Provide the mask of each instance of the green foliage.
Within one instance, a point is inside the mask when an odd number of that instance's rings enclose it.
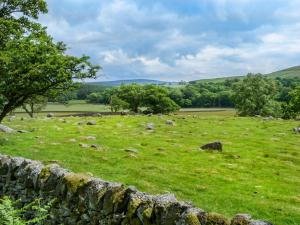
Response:
[[[52,202],[42,205],[40,199],[37,199],[21,208],[17,207],[20,205],[18,201],[14,202],[9,198],[7,197],[3,197],[0,201],[0,223],[3,225],[15,225],[38,224],[44,224],[42,223],[48,216],[48,212],[51,207],[52,203]],[[29,214],[30,215],[30,219],[25,219],[25,213],[27,218]]]
[[[62,42],[55,43],[51,37],[46,33],[46,29],[35,23],[29,19],[33,18],[37,19],[39,12],[47,12],[45,0],[29,0],[27,1],[5,1],[0,4],[0,31],[1,35],[0,52],[0,93],[1,99],[4,99],[0,117],[0,122],[10,112],[20,106],[29,99],[35,96],[56,96],[57,94],[67,90],[74,86],[74,79],[94,78],[99,67],[93,65],[88,61],[90,57],[84,56],[79,58],[65,54],[66,47]],[[17,19],[14,15],[16,12],[20,15]]]
[[[168,113],[173,112],[179,110],[180,107],[172,100],[168,97],[168,93],[166,89],[165,88],[153,85],[148,85],[144,86],[144,95],[142,103],[143,106],[146,107],[148,112],[151,112],[156,114],[159,113]]]
[[[117,112],[123,109],[125,109],[129,108],[129,104],[118,97],[119,96],[114,95],[112,97],[111,95],[110,103],[110,107],[112,112]]]
[[[274,114],[274,116],[277,112],[271,110],[278,110],[277,105],[272,102],[275,98],[276,92],[277,87],[275,82],[265,78],[260,74],[248,74],[246,78],[241,81],[234,86],[234,92],[233,97],[235,104],[236,109],[238,110],[238,114],[242,116],[250,116],[261,115],[266,116]]]
[[[283,118],[286,119],[296,118],[297,116],[300,112],[300,86],[297,86],[297,87],[288,93],[290,100],[282,105],[283,113]]]
[[[176,88],[178,89],[173,88],[169,90],[169,97],[179,105],[182,107],[233,107],[232,94],[232,88],[233,84],[239,80],[237,78],[232,80],[223,80],[220,82],[191,82],[183,88]]]
[[[129,109],[133,112],[138,113],[139,109],[142,105],[143,98],[144,94],[144,90],[142,85],[134,84],[130,84],[132,85],[121,85],[119,89],[118,90],[118,97],[124,101],[128,103],[128,109]]]
[[[93,93],[100,93],[104,91],[108,88],[105,86],[99,85],[85,84],[81,84],[76,90],[76,98],[79,100],[83,100],[87,99],[90,94]]]
[[[297,87],[288,94],[292,97],[291,98],[290,103],[295,113],[299,113],[300,111],[300,86]]]
[[[129,85],[122,85],[118,87],[107,89],[101,92],[95,92],[88,95],[88,103],[96,103],[109,104],[111,108],[111,111],[115,112],[121,110],[127,109],[135,113],[139,112],[142,108],[146,108],[145,112],[158,113],[167,113],[177,111],[180,107],[168,96],[168,92],[167,88],[155,85],[144,85],[133,84]]]

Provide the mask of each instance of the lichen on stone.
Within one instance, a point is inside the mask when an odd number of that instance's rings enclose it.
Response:
[[[86,176],[88,175],[81,174],[69,173],[64,176],[63,180],[67,186],[67,187],[71,192],[75,193],[83,187],[90,181],[90,177]]]
[[[216,213],[209,213],[205,225],[230,225],[230,223],[228,219],[224,216]]]
[[[128,214],[126,214],[130,217],[132,217],[135,213],[137,209],[141,203],[141,199],[134,197],[132,199],[131,197],[128,207]]]
[[[44,181],[48,179],[49,178],[51,174],[50,167],[46,166],[47,167],[44,167],[41,171],[39,175],[39,179]]]
[[[188,213],[186,216],[186,217],[185,221],[187,225],[201,225],[201,224],[198,219],[197,215],[193,213]]]
[[[153,210],[153,208],[146,208],[143,212],[142,216],[143,214],[143,218],[148,219],[146,220],[150,220]]]

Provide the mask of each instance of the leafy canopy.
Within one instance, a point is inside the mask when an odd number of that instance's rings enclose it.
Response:
[[[268,115],[271,115],[274,111],[270,110],[273,108],[276,109],[276,106],[273,104],[276,93],[277,86],[275,81],[265,78],[260,74],[248,74],[246,77],[234,86],[234,92],[233,97],[235,104],[236,109],[238,110],[238,114],[242,116]]]
[[[68,90],[74,86],[74,80],[86,78],[95,78],[96,74],[100,67],[92,65],[89,61],[89,57],[83,56],[78,58],[65,53],[67,47],[61,42],[55,43],[50,35],[46,34],[46,29],[31,20],[38,18],[38,14],[47,12],[46,4],[44,0],[11,0],[0,3],[0,18],[1,22],[0,31],[2,39],[0,46],[0,98],[2,103],[0,107],[0,122],[11,111],[20,106],[29,99],[35,96],[55,96]]]

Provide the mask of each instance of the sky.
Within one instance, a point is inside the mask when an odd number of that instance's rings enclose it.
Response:
[[[102,66],[98,80],[139,79],[154,79],[166,81],[194,80],[227,76],[244,75],[250,72],[255,73],[267,73],[293,66],[300,65],[300,0],[47,0],[49,13],[40,17],[39,22],[48,27],[48,31],[56,41],[64,41],[69,48],[68,53],[78,56],[85,54],[90,56],[92,62]]]

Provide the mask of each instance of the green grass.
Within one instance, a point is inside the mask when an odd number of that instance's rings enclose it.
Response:
[[[4,123],[16,129],[35,130],[25,134],[0,134],[0,145],[1,153],[41,160],[47,163],[51,160],[57,160],[59,164],[76,172],[84,173],[89,172],[98,177],[111,181],[115,181],[135,186],[141,190],[156,194],[170,192],[175,193],[179,199],[191,201],[197,206],[211,212],[218,212],[230,217],[237,213],[250,213],[256,218],[269,220],[278,225],[300,225],[300,136],[290,130],[299,124],[295,121],[289,121],[275,120],[265,121],[259,118],[241,118],[232,116],[232,112],[213,113],[209,112],[189,114],[188,113],[171,116],[122,116],[111,116],[96,118],[67,118],[65,123],[60,118],[47,119],[43,117],[36,119],[28,119],[21,121],[18,116],[13,122],[4,121]],[[212,153],[199,150],[199,146],[219,139],[224,145],[224,153]],[[97,144],[103,147],[99,150],[85,149],[80,147],[78,143]],[[91,119],[97,121],[97,126],[77,125],[78,121],[87,121]],[[145,131],[145,125],[150,122],[155,124],[155,131]],[[177,124],[173,127],[165,124],[166,119],[172,119]],[[124,149],[138,149],[139,154],[127,153]],[[85,140],[85,136],[95,136],[97,140]]]
[[[69,104],[65,105],[64,105],[60,103],[48,103],[45,109],[41,110],[44,112],[109,112],[110,110],[109,106],[104,105],[100,104],[90,104],[83,100],[73,100],[75,101],[70,101]],[[21,108],[19,109],[17,109],[16,112],[23,112],[25,111]]]

